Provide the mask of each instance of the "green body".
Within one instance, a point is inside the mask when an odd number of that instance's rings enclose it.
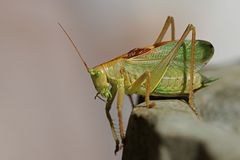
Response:
[[[101,93],[99,86],[99,83],[106,83],[111,84],[111,80],[115,79],[116,80],[123,78],[120,70],[124,68],[128,76],[130,83],[132,83],[142,75],[146,70],[150,71],[154,69],[169,53],[177,43],[175,40],[171,42],[166,42],[162,45],[155,47],[144,53],[140,55],[134,56],[130,58],[119,57],[110,61],[97,66],[92,69],[94,71],[103,73],[107,78],[99,77],[98,78],[106,79],[97,82],[96,77],[95,78],[92,76],[96,89]],[[188,94],[189,90],[188,85],[190,77],[191,51],[191,41],[185,40],[183,44],[179,49],[177,54],[175,58],[171,61],[163,77],[150,95],[157,96],[164,96],[171,97],[184,95]],[[214,53],[214,49],[210,42],[200,40],[196,40],[195,49],[194,75],[193,89],[196,90],[206,85],[210,80],[203,76],[199,73],[200,69],[210,60]],[[145,95],[146,89],[145,85],[146,84],[142,83],[141,87],[135,92],[136,94]],[[128,92],[129,83],[124,85],[126,95],[127,94],[133,94]],[[110,88],[105,86],[105,90]]]
[[[119,128],[122,145],[125,140],[124,132],[122,111],[124,94],[130,95],[137,94],[145,96],[146,107],[150,108],[154,106],[154,103],[150,103],[149,95],[156,96],[174,97],[187,96],[188,98],[188,102],[189,106],[197,116],[199,115],[194,107],[193,96],[193,92],[205,86],[213,80],[208,79],[200,74],[199,72],[204,65],[210,60],[213,55],[214,49],[210,42],[200,40],[196,40],[196,28],[191,24],[189,24],[179,40],[175,41],[175,26],[173,17],[168,16],[163,28],[153,45],[143,48],[136,48],[116,58],[92,68],[89,68],[85,62],[76,46],[62,26],[59,24],[68,37],[91,76],[94,85],[98,93],[95,97],[102,99],[99,94],[106,99],[105,111],[110,125],[113,137],[116,143],[115,153],[120,149],[119,144],[118,136],[114,127],[113,121],[110,114],[110,110],[116,97],[116,103],[119,121]],[[171,25],[171,41],[165,42],[162,41],[167,31]],[[191,31],[191,41],[186,39]],[[134,104],[132,99],[129,95],[133,108]]]

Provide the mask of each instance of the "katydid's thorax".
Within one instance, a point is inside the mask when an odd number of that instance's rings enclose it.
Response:
[[[115,59],[108,62],[104,63],[98,66],[101,66],[105,73],[109,79],[116,79],[116,80],[123,77],[121,73],[120,74],[120,70],[124,67],[123,64],[124,59],[120,58],[119,59]]]

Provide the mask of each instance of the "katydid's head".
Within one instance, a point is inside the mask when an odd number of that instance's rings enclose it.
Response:
[[[110,89],[110,84],[108,83],[106,74],[103,70],[102,68],[97,67],[93,68],[92,68],[88,70],[90,74],[94,85],[98,93],[102,95],[100,96],[107,98],[107,99],[112,97],[110,96],[112,96],[109,89]]]
[[[70,37],[69,35],[60,23],[58,23],[59,25],[66,35],[75,49],[78,55],[82,61],[86,69],[90,74],[95,87],[98,92],[97,96],[99,94],[107,99],[112,97],[112,96],[109,89],[110,87],[110,85],[107,80],[107,77],[103,69],[104,68],[99,67],[89,68],[88,66],[82,57],[79,50],[78,49],[73,41]]]

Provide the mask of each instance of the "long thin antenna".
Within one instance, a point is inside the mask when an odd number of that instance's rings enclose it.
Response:
[[[80,52],[73,41],[69,35],[60,23],[58,21],[58,24],[66,35],[70,41],[71,43],[74,47],[77,53],[81,59],[85,66],[88,71],[89,69],[89,67],[88,66],[81,55]]]

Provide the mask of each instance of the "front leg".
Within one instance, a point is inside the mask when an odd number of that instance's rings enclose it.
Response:
[[[116,154],[116,150],[119,150],[119,142],[114,126],[113,121],[110,114],[110,110],[113,102],[116,95],[117,90],[116,87],[113,86],[111,89],[111,91],[110,91],[112,95],[111,97],[107,99],[107,101],[105,109],[106,115],[110,125],[113,137],[116,144],[115,152]]]
[[[123,99],[125,91],[124,88],[124,80],[125,79],[121,78],[117,80],[113,79],[109,79],[112,85],[112,87],[111,91],[112,91],[114,96],[113,96],[111,100],[109,100],[109,104],[106,104],[111,107],[113,101],[115,96],[117,95],[117,108],[119,124],[119,128],[121,140],[122,145],[124,141],[124,133],[123,118],[122,113]],[[116,143],[115,153],[120,150],[119,145],[119,141],[117,137],[115,129],[114,129],[110,114],[109,115],[109,110],[108,112],[108,117],[112,131],[114,139],[115,139]]]
[[[124,84],[123,79],[119,79],[121,80],[118,80],[117,89],[117,109],[119,122],[120,138],[121,136],[122,145],[124,142],[124,133],[123,118],[122,113],[123,99],[125,91],[124,88]]]

